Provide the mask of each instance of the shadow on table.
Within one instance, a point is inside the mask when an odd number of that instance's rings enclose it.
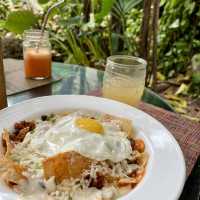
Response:
[[[200,200],[200,154],[195,165],[192,171],[192,172],[188,178],[185,184],[181,197],[180,196],[179,200]]]

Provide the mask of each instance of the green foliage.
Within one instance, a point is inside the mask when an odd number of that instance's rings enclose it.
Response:
[[[193,74],[192,78],[192,82],[194,85],[198,85],[200,88],[200,72],[198,73]]]
[[[30,28],[37,22],[37,18],[33,13],[33,12],[26,10],[21,10],[19,11],[14,11],[9,14],[4,26],[6,29],[15,33],[19,33],[20,34],[24,32],[24,30],[26,30]]]
[[[0,20],[6,19],[4,18],[7,16],[7,12],[8,2],[3,1],[5,0],[0,0]]]
[[[45,4],[49,2],[49,0],[38,0],[38,3],[43,4]]]
[[[185,73],[185,72],[190,64],[192,56],[199,51],[200,45],[199,34],[200,22],[199,24],[200,16],[198,13],[200,13],[200,4],[193,0],[173,0],[167,1],[169,0],[162,0],[161,3],[163,11],[160,20],[159,48],[159,59],[161,72],[166,76],[169,77],[175,76],[178,73]]]
[[[131,10],[127,17],[126,24],[126,29],[125,34],[127,38],[128,43],[127,47],[129,53],[133,55],[138,56],[139,42],[140,29],[142,21],[142,9],[137,9],[135,8]]]
[[[0,29],[3,29],[5,26],[5,21],[4,20],[0,20]]]
[[[115,1],[116,0],[112,0],[106,1],[108,0],[102,0],[101,5],[101,11],[95,15],[96,20],[100,22],[102,21],[104,17],[110,13],[110,11],[112,8]]]
[[[133,45],[134,43],[134,35],[130,37],[127,37],[128,33],[121,33],[116,31],[115,26],[120,27],[121,15],[113,21],[113,9],[109,15],[108,12],[111,8],[111,2],[106,1],[101,3],[100,12],[96,13],[90,13],[90,19],[88,23],[84,23],[82,9],[74,9],[74,4],[68,4],[67,10],[65,13],[61,11],[58,17],[56,23],[54,20],[54,27],[52,31],[52,25],[50,29],[52,36],[52,43],[54,48],[57,52],[64,51],[62,54],[64,58],[67,62],[70,62],[87,65],[98,67],[102,66],[107,56],[118,53],[126,53],[131,49],[130,40]],[[84,59],[79,58],[75,53],[78,46],[82,53],[85,54]],[[68,39],[67,31],[70,31],[70,34],[73,35],[74,41],[73,46]],[[98,13],[106,13],[108,14],[99,21],[95,18],[100,14]],[[120,47],[120,41],[123,41],[124,44],[122,50]],[[93,8],[98,1],[92,1],[92,6]],[[75,4],[80,6],[80,8],[84,8],[82,4]],[[62,6],[61,10],[66,9],[66,6]],[[127,17],[131,14],[130,13],[123,15]],[[74,10],[79,10],[73,15]],[[116,0],[112,8],[113,8],[117,2]],[[122,28],[126,30],[126,25]],[[131,17],[135,18],[136,14]],[[55,26],[57,23],[59,27]],[[61,31],[55,31],[57,30],[63,30]],[[91,9],[94,11],[96,9]],[[66,16],[66,12],[68,15]],[[138,21],[137,19],[134,21]],[[101,4],[104,3],[104,5]]]
[[[113,15],[117,20],[117,22],[118,26],[122,26],[123,33],[125,33],[127,27],[127,22],[130,17],[131,16],[133,20],[139,20],[133,16],[134,7],[135,7],[143,1],[141,0],[116,0],[116,1],[112,9],[112,13]],[[139,26],[140,28],[140,25]]]
[[[114,14],[116,14],[116,15],[119,19],[121,18],[125,18],[128,13],[129,15],[129,12],[131,12],[133,8],[134,8],[143,1],[141,0],[116,0],[116,1],[113,7]]]
[[[200,72],[196,72],[198,73],[194,73],[192,76],[192,80],[190,90],[191,93],[192,91],[193,95],[194,96],[198,96],[196,97],[200,96]]]
[[[90,19],[88,23],[84,23],[83,8],[83,1],[75,0],[77,1],[66,0],[66,4],[63,4],[59,9],[55,9],[52,13],[48,22],[47,28],[50,32],[50,35],[53,47],[59,55],[60,51],[64,61],[93,66],[102,65],[102,64],[107,56],[118,53],[124,53],[136,51],[136,43],[134,37],[129,35],[131,31],[128,27],[126,21],[131,16],[134,18],[138,16],[132,13],[133,8],[141,2],[141,0],[113,0],[109,1],[105,0],[100,1],[96,0],[92,0],[92,11],[90,14]],[[39,13],[35,16],[29,11],[24,11],[27,13],[23,13],[20,11],[13,11],[15,12],[10,12],[5,24],[5,27],[10,31],[17,33],[21,33],[32,26],[36,25],[36,19],[39,18],[37,25],[41,24],[42,20]],[[57,1],[37,0],[41,4],[45,4],[41,7],[45,12],[50,5]],[[136,32],[135,28],[133,32],[138,35],[138,27]],[[21,6],[21,4],[17,2],[14,3]],[[135,46],[130,46],[130,43]],[[139,22],[136,18],[135,21]],[[48,3],[47,7],[45,3]],[[117,15],[116,9],[118,11]]]

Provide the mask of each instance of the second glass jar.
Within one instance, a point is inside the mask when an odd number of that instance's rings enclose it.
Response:
[[[145,81],[146,67],[147,64],[146,61],[140,58],[126,55],[114,55],[116,56],[111,56],[107,58],[107,62],[106,69],[104,74],[103,89],[103,96],[107,98],[113,99],[134,106],[138,106],[144,90]]]

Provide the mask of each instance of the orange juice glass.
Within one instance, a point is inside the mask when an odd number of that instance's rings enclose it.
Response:
[[[24,33],[23,49],[24,63],[25,78],[39,79],[43,79],[50,78],[51,76],[51,62],[52,64],[51,46],[49,40],[48,33],[46,32],[42,35],[40,30],[29,30]]]

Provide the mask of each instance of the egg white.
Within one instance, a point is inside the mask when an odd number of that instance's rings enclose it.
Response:
[[[100,122],[104,129],[104,133],[102,134],[92,133],[84,129],[79,128],[75,125],[75,121],[78,117],[79,113],[76,112],[69,115],[63,117],[51,127],[46,131],[44,127],[37,127],[34,134],[31,139],[29,144],[31,148],[35,148],[42,154],[48,157],[55,155],[61,152],[73,151],[77,152],[86,157],[99,161],[106,160],[110,160],[114,162],[118,162],[130,158],[132,151],[130,141],[126,138],[125,133],[121,131],[119,127],[115,123],[105,122],[104,123]]]

